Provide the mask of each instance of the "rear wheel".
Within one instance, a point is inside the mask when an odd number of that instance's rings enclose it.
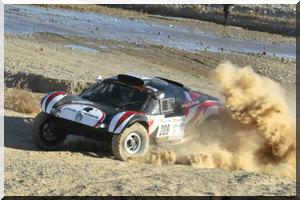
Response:
[[[52,116],[44,112],[40,112],[36,117],[33,126],[32,137],[36,145],[39,149],[46,150],[57,150],[61,148],[66,138],[66,134],[63,133],[59,131],[59,127],[58,126],[55,122],[55,118]]]
[[[132,158],[140,158],[146,155],[149,145],[149,137],[146,129],[142,124],[136,123],[131,126],[125,129],[125,131],[121,134],[115,134],[112,139],[112,150],[115,157],[120,160],[126,161]]]

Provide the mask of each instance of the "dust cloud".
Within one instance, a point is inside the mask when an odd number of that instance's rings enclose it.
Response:
[[[287,95],[279,84],[269,78],[258,75],[249,67],[240,68],[228,62],[219,65],[210,75],[210,79],[215,85],[218,90],[224,97],[225,101],[225,105],[229,112],[224,117],[223,125],[212,122],[202,129],[196,128],[189,130],[195,138],[190,142],[164,150],[160,149],[155,151],[150,154],[148,161],[157,165],[182,164],[202,168],[220,168],[226,170],[241,170],[266,172],[294,178],[296,174],[296,123],[295,116],[290,112],[296,109],[291,107],[297,104],[291,103],[291,99],[286,99]]]

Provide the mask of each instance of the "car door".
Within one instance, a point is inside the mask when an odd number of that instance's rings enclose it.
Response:
[[[177,91],[175,86],[169,89],[171,90],[167,90],[164,98],[160,100],[160,111],[164,116],[161,120],[161,122],[158,130],[157,137],[160,138],[164,137],[167,140],[177,140],[182,138],[184,134],[185,120],[183,113],[182,102],[183,99],[180,97],[183,97],[178,94],[178,89]]]

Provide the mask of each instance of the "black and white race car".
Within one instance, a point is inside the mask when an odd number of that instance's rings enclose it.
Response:
[[[209,95],[193,91],[187,87],[180,83],[162,78],[128,74],[122,74],[96,82],[79,95],[69,95],[61,91],[52,92],[43,97],[41,101],[42,112],[37,115],[33,129],[33,138],[37,146],[44,150],[55,150],[62,146],[67,136],[71,134],[81,135],[98,140],[103,140],[111,142],[113,154],[116,158],[122,160],[127,160],[133,157],[141,157],[147,153],[150,141],[156,143],[168,142],[173,143],[184,140],[187,136],[187,127],[194,124],[200,125],[204,122],[214,118],[218,118],[225,110],[224,104],[218,99]]]

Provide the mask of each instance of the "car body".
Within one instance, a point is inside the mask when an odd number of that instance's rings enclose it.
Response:
[[[217,116],[225,110],[224,104],[218,98],[199,92],[194,91],[180,83],[163,78],[146,76],[133,74],[119,74],[119,75],[99,81],[88,88],[79,95],[69,95],[61,91],[52,92],[46,95],[41,101],[42,112],[55,121],[56,125],[67,134],[83,135],[89,138],[104,140],[118,135],[122,135],[124,131],[133,125],[138,124],[146,130],[148,139],[156,143],[165,142],[177,142],[183,140],[186,133],[186,127],[192,124],[200,124],[204,121],[212,116]],[[134,144],[139,141],[134,139],[134,132],[138,135],[140,131],[134,131],[127,142]],[[39,125],[37,132],[41,132],[41,125]],[[130,151],[127,157],[135,154]],[[127,145],[126,144],[117,144],[123,147]],[[123,138],[122,142],[125,143],[126,138]],[[125,159],[119,156],[121,160]]]

